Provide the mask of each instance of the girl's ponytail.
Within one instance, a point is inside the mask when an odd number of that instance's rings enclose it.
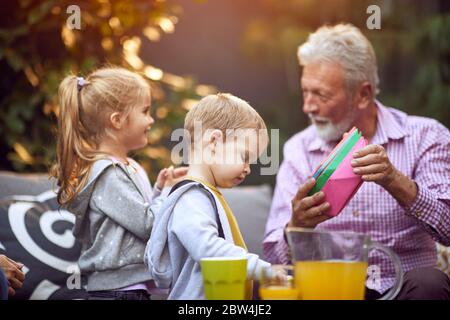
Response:
[[[82,96],[80,91],[84,89],[79,84],[76,76],[70,75],[65,78],[59,86],[58,95],[60,104],[58,120],[57,151],[57,163],[52,169],[52,175],[57,178],[57,183],[59,187],[57,198],[58,202],[62,205],[66,204],[72,200],[78,193],[86,180],[90,166],[90,162],[95,159],[89,150],[93,148],[84,136],[83,138],[83,125],[80,118],[81,114],[81,103]]]

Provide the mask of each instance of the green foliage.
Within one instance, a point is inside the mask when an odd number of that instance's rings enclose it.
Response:
[[[449,62],[450,52],[450,14],[440,16],[432,17],[424,21],[422,29],[416,34],[417,44],[417,51],[421,62],[418,64],[416,77],[413,80],[413,85],[412,98],[409,102],[416,106],[418,111],[422,114],[429,115],[441,121],[448,127],[450,127],[450,66]]]
[[[81,10],[81,30],[69,30],[66,23],[70,15],[65,10],[75,2],[67,0],[19,0],[2,3],[2,18],[0,22],[0,155],[0,169],[20,171],[46,171],[55,157],[55,117],[58,107],[55,99],[58,85],[64,76],[71,72],[84,75],[94,68],[106,64],[122,65],[143,73],[151,82],[154,100],[153,111],[157,121],[150,133],[150,145],[138,153],[137,157],[154,179],[159,169],[170,164],[169,137],[173,129],[182,126],[183,116],[190,105],[202,96],[214,92],[216,88],[197,84],[195,79],[174,75],[158,69],[140,55],[140,46],[157,45],[159,38],[174,31],[177,22],[182,13],[182,8],[162,0],[76,0]],[[450,67],[448,62],[450,53],[450,15],[438,12],[437,6],[447,0],[418,1],[346,0],[258,0],[259,17],[249,20],[241,42],[244,53],[250,58],[248,62],[267,68],[279,68],[285,71],[291,94],[266,102],[263,114],[270,128],[281,128],[281,143],[307,123],[306,117],[300,124],[296,119],[300,118],[298,78],[297,46],[306,40],[309,34],[325,23],[349,22],[359,27],[374,45],[378,59],[381,82],[380,100],[386,104],[402,109],[409,113],[433,117],[450,127]],[[366,25],[366,8],[373,3],[382,8],[381,30],[367,30]],[[200,3],[208,0],[195,0]]]
[[[243,49],[252,62],[265,66],[270,65],[284,69],[291,83],[298,85],[298,64],[296,54],[298,45],[306,41],[309,34],[324,24],[334,24],[342,22],[349,22],[360,28],[373,44],[378,58],[381,92],[379,98],[385,104],[404,110],[408,113],[435,118],[450,128],[450,67],[449,63],[450,49],[450,15],[438,11],[439,5],[443,6],[443,1],[436,0],[431,1],[331,0],[316,1],[312,0],[262,0],[263,14],[249,22],[243,39]],[[381,30],[367,30],[366,21],[369,16],[366,12],[367,7],[374,4],[381,7]],[[285,102],[277,101],[265,109],[286,110],[293,105],[298,106],[301,98],[298,93],[298,87],[291,86],[291,95]],[[274,117],[273,126],[282,128],[288,132],[295,132],[301,129],[298,124],[281,117]],[[305,117],[303,124],[307,125]]]
[[[0,169],[20,171],[40,171],[47,170],[55,158],[55,133],[57,106],[56,95],[58,86],[63,77],[72,72],[83,76],[94,68],[107,64],[121,65],[143,73],[151,82],[154,100],[153,111],[158,120],[150,134],[151,144],[137,155],[149,172],[154,176],[161,167],[167,166],[170,162],[170,154],[167,147],[155,147],[155,145],[165,145],[172,128],[181,127],[183,118],[187,108],[196,99],[215,90],[211,87],[197,85],[194,79],[173,75],[148,64],[139,52],[140,46],[150,42],[157,42],[164,33],[173,32],[181,11],[180,7],[161,0],[139,0],[127,1],[93,0],[77,1],[81,14],[81,30],[69,29],[66,22],[73,12],[65,12],[74,1],[32,0],[2,2],[2,20],[0,24],[0,135]]]

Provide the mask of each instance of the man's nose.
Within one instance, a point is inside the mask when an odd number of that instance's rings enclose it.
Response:
[[[150,116],[149,119],[150,125],[153,125],[155,121],[154,121],[153,117]]]
[[[244,168],[244,171],[246,175],[249,175],[251,172],[250,165],[247,163]]]
[[[303,106],[303,112],[307,114],[311,113],[314,114],[318,112],[319,110],[317,104],[313,98],[312,95],[308,94],[307,94],[302,98],[304,99]]]

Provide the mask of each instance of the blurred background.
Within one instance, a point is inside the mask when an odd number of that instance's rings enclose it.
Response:
[[[170,150],[174,143],[169,140],[172,129],[182,127],[184,115],[202,96],[217,92],[230,92],[248,101],[263,116],[269,127],[280,130],[280,143],[276,145],[281,155],[283,143],[293,134],[309,125],[301,110],[302,102],[299,87],[300,71],[296,55],[297,46],[304,42],[309,34],[325,23],[349,22],[359,27],[374,45],[378,60],[381,92],[378,97],[384,104],[403,110],[410,114],[433,117],[450,129],[450,0],[369,0],[140,0],[42,1],[30,0],[2,1],[0,25],[0,169],[18,172],[46,172],[55,158],[55,135],[58,107],[56,99],[57,87],[62,78],[70,72],[85,75],[91,70],[106,63],[120,65],[141,72],[151,83],[153,91],[153,115],[156,122],[150,133],[150,145],[133,155],[143,164],[153,182],[159,169],[170,164]],[[381,8],[381,30],[369,30],[365,24],[369,16],[365,9],[374,4]],[[70,15],[66,11],[70,5],[78,5],[81,10],[81,30],[70,30],[65,23]],[[275,183],[275,176],[261,176],[256,168],[245,184]]]

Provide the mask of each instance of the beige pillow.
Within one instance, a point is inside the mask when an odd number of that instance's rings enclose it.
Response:
[[[264,238],[265,227],[270,209],[272,197],[272,188],[268,185],[261,185],[257,186],[247,186],[237,187],[230,189],[220,189],[232,210],[236,218],[245,241],[248,248],[249,252],[257,254],[262,258],[262,242]]]

